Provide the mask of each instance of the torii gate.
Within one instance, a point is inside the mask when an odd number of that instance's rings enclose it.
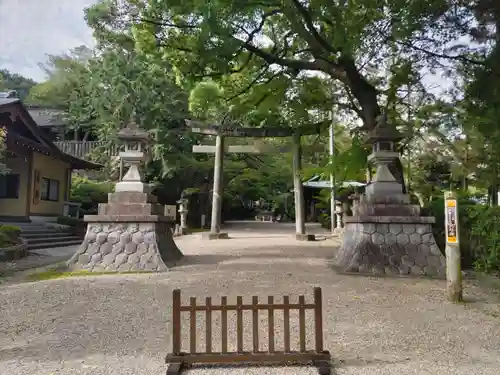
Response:
[[[302,181],[300,176],[301,164],[301,136],[319,134],[324,126],[324,122],[296,128],[275,128],[271,127],[253,128],[245,128],[227,125],[222,126],[205,124],[197,121],[186,120],[187,125],[193,133],[216,136],[216,146],[198,145],[193,146],[193,152],[204,153],[215,153],[214,170],[213,196],[212,203],[211,226],[210,232],[206,238],[211,239],[227,239],[229,234],[220,232],[221,222],[222,199],[223,187],[222,181],[223,171],[223,161],[224,151],[235,153],[283,152],[283,147],[269,148],[264,149],[255,145],[231,145],[225,148],[224,137],[250,137],[254,138],[277,137],[292,137],[293,142],[291,149],[293,156],[293,162],[292,166],[293,174],[295,206],[296,240],[314,240],[314,236],[305,234],[305,211]]]

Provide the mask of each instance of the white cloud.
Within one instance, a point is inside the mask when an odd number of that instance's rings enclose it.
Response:
[[[85,23],[83,9],[95,3],[97,0],[0,0],[0,68],[9,70],[32,78],[39,81],[44,79],[44,73],[37,65],[46,61],[47,54],[60,54],[80,45],[93,45],[91,30]]]

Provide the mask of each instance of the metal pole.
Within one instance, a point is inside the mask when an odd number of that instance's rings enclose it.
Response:
[[[333,235],[336,227],[335,208],[336,208],[335,201],[335,178],[332,170],[330,174],[330,184],[331,188],[330,195],[330,201],[331,223],[331,231]],[[332,169],[333,158],[335,150],[334,137],[334,130],[333,111],[331,114],[331,124],[329,130],[329,148],[330,162],[330,166]]]

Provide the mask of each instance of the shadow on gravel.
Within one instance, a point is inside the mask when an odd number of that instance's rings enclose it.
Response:
[[[292,368],[297,369],[316,368],[319,375],[326,375],[326,372],[320,372],[319,368],[313,364],[303,365],[297,364],[279,365],[269,364],[243,363],[239,364],[238,363],[234,364],[227,365],[215,364],[194,364],[188,367],[186,367],[185,371],[186,375],[190,373],[190,371],[201,370],[222,370],[243,369],[250,368],[257,369],[262,368],[266,370],[269,369],[281,369]],[[335,371],[334,361],[332,359],[332,364],[328,373],[330,375],[337,375],[337,371]],[[267,370],[266,373],[270,373]]]
[[[223,263],[227,261],[237,260],[242,260],[248,257],[249,261],[256,258],[263,259],[287,259],[300,261],[302,259],[329,259],[332,255],[332,248],[320,248],[316,249],[312,248],[296,247],[292,246],[288,247],[280,247],[280,248],[263,250],[254,248],[241,250],[233,255],[211,254],[185,254],[183,258],[176,263],[176,268],[184,266],[199,265],[211,265]]]

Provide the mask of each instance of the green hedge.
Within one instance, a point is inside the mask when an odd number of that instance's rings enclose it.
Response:
[[[61,216],[57,218],[56,222],[61,225],[65,225],[69,226],[74,227],[81,223],[83,221],[80,219],[75,218],[71,217]]]
[[[0,247],[5,247],[12,246],[19,243],[20,242],[19,238],[21,231],[20,227],[9,225],[0,225]]]
[[[459,230],[461,255],[463,268],[473,268],[479,271],[490,272],[496,272],[500,271],[500,206],[494,206],[492,207],[476,203],[469,197],[463,196],[458,198]],[[445,242],[444,213],[444,198],[433,200],[427,208],[427,213],[436,217],[436,223],[433,228],[435,238],[438,245],[444,254]]]

